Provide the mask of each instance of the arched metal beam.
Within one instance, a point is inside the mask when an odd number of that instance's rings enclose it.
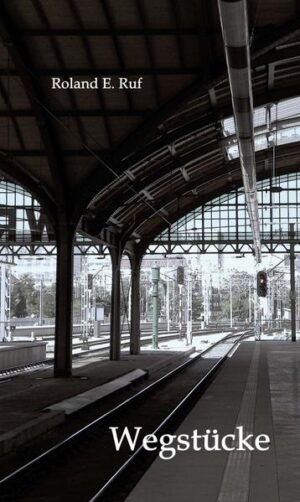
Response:
[[[90,45],[89,38],[85,33],[84,24],[83,20],[78,9],[78,5],[72,0],[68,0],[68,4],[71,11],[80,29],[80,38],[90,66],[93,73],[96,74],[97,72],[97,67],[93,52]],[[108,140],[111,149],[113,145],[113,139],[110,122],[108,116],[108,112],[102,90],[97,88],[97,95],[100,107],[103,113],[103,119]]]
[[[179,141],[185,136],[195,133],[203,128],[215,125],[221,120],[232,116],[232,108],[230,104],[229,106],[221,109],[215,109],[201,117],[176,129],[166,133],[159,138],[148,144],[141,150],[131,156],[116,164],[112,164],[114,169],[120,175],[128,169],[146,157],[159,152],[159,150],[166,147],[174,142]],[[92,199],[96,194],[96,186],[103,188],[117,179],[109,171],[105,171],[98,165],[98,169],[94,172],[86,179],[84,197],[81,195],[81,187],[75,195],[75,199],[79,201],[74,213],[74,220],[78,220]],[[283,99],[287,99],[299,95],[299,86],[293,86],[280,89],[275,89],[258,95],[254,95],[254,107],[262,106],[268,103],[273,103]],[[114,193],[114,201],[118,200],[118,193]],[[161,172],[157,171],[157,180]],[[124,188],[123,184],[119,190]]]
[[[233,189],[232,182],[228,182],[222,189],[218,189],[205,196],[199,197],[197,203],[197,199],[191,200],[187,199],[186,203],[182,205],[179,212],[175,211],[169,214],[168,218],[171,224],[175,224],[174,223],[188,214],[193,210],[201,206],[226,193],[230,193]],[[162,221],[157,221],[150,233],[147,233],[141,240],[140,244],[143,250],[151,244],[153,244],[154,239],[161,233],[169,227]],[[290,174],[298,172],[294,165],[291,167],[282,169],[278,175]],[[270,178],[270,172],[265,171],[261,171],[257,176],[258,181]],[[235,182],[235,188],[240,188],[243,186],[241,178],[239,181]],[[131,246],[131,241],[126,242],[126,248]],[[239,168],[238,166],[235,171],[238,172]]]
[[[145,10],[143,6],[142,0],[135,0],[136,8],[140,19],[140,23],[143,29],[146,48],[150,67],[153,73],[152,81],[153,83],[155,98],[156,102],[156,106],[159,107],[161,101],[160,92],[157,76],[155,70],[155,63],[154,52],[153,52],[151,39],[147,33],[148,27],[147,18],[145,14]]]
[[[201,189],[201,185],[205,185],[209,183],[213,184],[218,179],[224,177],[233,171],[233,169],[228,167],[228,163],[225,167],[222,163],[219,168],[214,170],[214,175],[213,179],[210,175],[204,177],[195,179],[191,182],[177,188],[177,190],[174,190],[167,196],[162,197],[161,200],[151,204],[157,213],[162,210],[171,203],[179,200],[183,197],[183,193],[191,192],[193,190],[197,188]],[[152,210],[146,205],[144,209],[137,217],[136,214],[133,222],[127,221],[125,224],[126,228],[123,239],[127,240],[132,233],[136,232],[140,233],[139,228],[152,217],[160,219],[158,215],[154,215]],[[169,222],[169,213],[167,219]]]
[[[207,93],[207,89],[213,87],[218,83],[226,81],[225,66],[224,67],[224,72],[218,77],[203,85],[198,79],[182,91],[173,99],[161,107],[155,114],[151,114],[150,118],[146,119],[143,126],[139,126],[137,130],[131,135],[115,150],[113,160],[112,166],[118,175],[122,174],[128,168],[157,149],[172,141],[184,134],[184,128],[188,131],[191,127],[195,127],[195,124],[185,124],[182,130],[177,130],[164,134],[141,149],[136,150],[136,144],[140,144],[137,135],[140,136],[143,142],[147,133],[152,127],[156,127],[160,122],[177,108],[180,103],[189,98],[194,94],[199,92],[199,89],[203,89],[203,94]],[[300,17],[276,30],[276,36],[273,34],[260,41],[251,59],[255,62],[257,58],[260,58],[260,64],[268,64],[262,58],[278,44],[286,41],[300,30]],[[107,171],[100,170],[98,165],[88,178],[85,185],[85,199],[80,201],[80,211],[78,205],[74,220],[78,220],[78,214],[81,214],[96,194],[95,186],[102,187],[114,181],[114,177]],[[299,94],[299,89],[296,85],[287,89],[276,89],[266,95],[262,95],[254,96],[254,105],[258,106],[263,103],[277,100],[294,95]],[[229,103],[227,108],[209,112],[199,120],[199,127],[203,127],[210,122],[216,121],[223,117],[232,114],[232,109]],[[126,147],[124,151],[124,144]]]
[[[159,180],[159,179],[168,175],[173,176],[175,172],[180,170],[188,161],[182,162],[179,155],[179,159],[172,159],[170,154],[169,163],[150,172],[144,177],[142,181],[138,179],[130,184],[132,189],[124,187],[120,188],[120,192],[118,196],[111,197],[109,202],[105,201],[97,210],[97,213],[93,221],[93,228],[95,229],[95,233],[98,233],[99,229],[115,211],[128,201],[130,204],[130,200],[134,195],[134,193],[138,194],[143,190],[148,189],[152,184],[156,184]],[[213,143],[205,144],[199,146],[199,150],[197,150],[197,159],[200,163],[203,158],[209,154],[212,154],[220,148],[217,141]]]
[[[18,162],[1,153],[0,154],[0,172],[2,172],[5,178],[17,184],[19,184],[25,189],[29,191],[37,200],[45,211],[49,219],[53,226],[57,223],[55,199],[53,194],[42,186],[39,180],[29,173],[27,169]]]
[[[172,191],[167,198],[163,193],[161,197],[161,203],[157,200],[153,202],[153,211],[146,205],[143,213],[136,218],[133,226],[127,227],[127,232],[123,239],[127,239],[131,233],[133,233],[143,221],[146,221],[153,216],[153,212],[154,211],[158,211],[162,209],[173,200],[178,200],[184,192],[186,193],[198,188],[201,190],[201,186],[209,183],[213,183],[215,178],[206,172],[205,176],[202,175],[196,178],[194,176],[190,183],[185,183],[178,188],[176,192]],[[232,177],[233,173],[239,174],[238,167],[240,160],[236,159],[221,165],[213,170],[214,177],[217,173],[218,180],[221,177]],[[104,217],[107,219],[112,211],[112,207],[106,211],[101,212],[89,221],[88,227],[90,233],[96,235],[100,232],[104,222]],[[292,159],[295,155],[298,159],[300,157],[299,150],[300,143],[283,145],[277,149],[277,161],[284,160],[285,152],[287,152],[287,156]],[[269,155],[269,150],[262,150],[256,154],[260,168],[266,170],[265,163]],[[115,209],[119,207],[118,203],[116,203],[113,208]],[[267,170],[268,173],[271,168],[271,163]],[[166,219],[170,219],[168,215]],[[265,166],[261,167],[262,163]]]
[[[124,177],[124,183],[120,184],[113,193],[113,197],[111,197],[111,203],[105,205],[105,210],[101,205],[95,216],[93,227],[99,229],[101,226],[117,208],[123,205],[127,200],[131,198],[134,191],[138,192],[144,189],[148,189],[151,184],[157,183],[162,176],[172,171],[172,167],[169,166],[164,168],[158,168],[148,176],[145,176],[142,181],[137,178],[136,181],[131,182]],[[216,126],[219,120],[227,118],[232,115],[232,108],[230,106],[222,110],[212,112],[201,118],[194,121],[166,134],[153,144],[147,146],[144,150],[134,157],[134,161],[140,160],[144,156],[149,155],[151,150],[157,149],[156,153],[158,154],[160,150],[176,141],[180,141],[184,137],[198,133],[202,129],[205,134],[205,127]],[[299,94],[299,88],[294,86],[256,96],[254,101],[256,106],[261,106],[270,102],[273,102]],[[208,153],[210,149],[213,150],[213,145],[208,145],[203,147],[203,154]],[[103,175],[99,169],[98,179],[99,183],[103,182]],[[130,164],[127,160],[123,169],[129,168]],[[129,183],[133,190],[128,188]],[[94,187],[96,180],[93,180]]]
[[[62,71],[66,71],[67,67],[59,44],[57,41],[56,37],[53,36],[50,31],[49,31],[48,39],[56,58],[59,65]],[[35,9],[41,23],[49,30],[50,30],[51,26],[42,4],[39,0],[32,0]],[[86,138],[85,131],[83,126],[81,117],[77,115],[74,118],[77,125],[78,132],[81,142],[84,143],[86,142]],[[66,91],[69,97],[70,102],[73,109],[76,110],[77,108],[76,100],[75,96],[71,90],[67,89]]]
[[[33,78],[28,59],[23,42],[19,39],[11,19],[2,1],[0,5],[0,33],[4,46],[6,46],[9,53],[17,70],[35,115],[37,124],[42,140],[54,183],[56,188],[56,201],[60,208],[64,208],[66,204],[66,182],[64,178],[62,164],[62,158],[50,119],[44,108],[44,97],[37,81]]]
[[[228,176],[232,177],[233,173],[238,175],[234,180],[235,185],[241,178],[241,176],[238,170],[239,161],[236,158],[235,160],[227,163],[214,170],[214,179],[209,176],[203,178],[199,178],[177,189],[177,191],[170,193],[168,197],[164,197],[161,202],[155,205],[155,210],[160,210],[168,206],[172,201],[176,201],[183,194],[191,191],[197,188],[201,189],[201,185],[208,183],[213,183],[217,176],[218,179],[223,176],[227,186]],[[287,157],[291,158],[296,155],[298,160],[300,156],[300,142],[290,145],[286,145],[282,146],[277,149],[277,169],[284,173],[288,169],[285,165],[282,169],[279,167],[281,158]],[[151,217],[156,218],[148,207],[145,207],[145,209],[135,220],[134,224],[130,226],[128,221],[126,224],[126,229],[124,239],[129,237],[133,232],[138,231],[139,234],[143,234],[140,229],[144,222],[148,221]],[[257,153],[257,157],[258,175],[262,176],[266,173],[270,174],[271,164],[267,169],[263,162],[267,159],[268,151],[266,150]],[[166,226],[165,221],[163,224],[165,229]],[[290,169],[295,170],[294,166]],[[286,153],[288,147],[287,155],[284,154]],[[230,181],[231,185],[234,182]],[[207,194],[210,198],[210,193]],[[169,215],[168,216],[168,220],[170,220]]]
[[[67,182],[64,171],[63,156],[59,146],[47,106],[44,101],[44,96],[38,81],[34,78],[28,55],[23,41],[19,39],[18,34],[11,19],[2,2],[0,6],[0,35],[11,56],[35,115],[37,124],[47,158],[55,189],[55,207],[56,211],[55,226],[55,232],[57,247],[56,304],[55,349],[54,376],[70,376],[72,369],[72,310],[73,288],[73,242],[75,234],[75,228],[69,223],[70,205],[70,198],[68,197]]]
[[[119,37],[116,29],[110,4],[107,0],[101,0],[101,5],[108,24],[115,49],[116,54],[121,70],[126,73],[127,68],[126,68],[124,56],[123,52],[123,48],[119,41]],[[132,97],[129,90],[126,89],[126,96],[129,108],[129,109],[133,109],[133,102]]]
[[[23,151],[25,150],[25,146],[22,134],[16,116],[14,115],[13,108],[11,103],[9,94],[5,88],[1,80],[0,83],[0,94],[4,102],[7,109],[7,116],[11,119],[13,126],[16,138],[17,138],[21,149]]]
[[[177,136],[177,130],[171,134],[164,135],[143,147],[142,146],[149,132],[154,129],[171,114],[177,110],[179,105],[196,94],[202,89],[203,94],[207,94],[208,89],[227,81],[225,62],[221,68],[214,67],[215,74],[207,81],[198,78],[181,91],[173,98],[158,109],[155,113],[151,113],[149,117],[132,133],[118,146],[114,153],[112,166],[119,175],[144,157],[150,154],[157,149],[163,146],[169,141],[175,141]],[[253,64],[259,58],[260,64],[268,64],[264,62],[263,56],[274,49],[279,44],[285,42],[300,31],[300,15],[292,21],[274,30],[264,38],[259,40],[254,49],[252,58]],[[82,198],[73,219],[77,220],[87,206],[96,195],[98,186],[103,187],[115,179],[112,175],[102,169],[100,174],[99,165],[96,165],[94,170],[86,181],[84,201]],[[266,95],[261,101],[259,96],[254,96],[254,105],[257,106],[263,102],[268,102],[280,99],[287,96],[294,95],[299,93],[299,87],[293,87],[288,90],[274,90],[266,99]],[[230,104],[227,110],[213,111],[206,116],[203,120],[203,125],[209,121],[217,120],[224,114],[229,116],[232,112]],[[179,138],[183,131],[179,131]],[[188,125],[183,126],[188,128]]]
[[[227,81],[225,60],[224,64],[220,67],[215,66],[214,71],[208,81],[203,81],[202,77],[198,78],[161,107],[152,115],[120,144],[115,153],[117,159],[119,159],[128,155],[138,147],[150,131],[154,129],[172,113],[176,110],[179,104],[183,103],[186,99],[190,98],[202,88],[204,94],[210,89],[221,83]],[[254,48],[251,58],[254,64],[256,59],[268,53],[281,43],[285,42],[300,32],[300,15],[296,18],[282,26],[271,32],[273,34],[259,40]]]

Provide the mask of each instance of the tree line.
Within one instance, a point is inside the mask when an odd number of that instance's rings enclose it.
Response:
[[[19,277],[12,276],[11,285],[11,302],[10,300],[11,317],[23,318],[26,317],[38,317],[40,314],[40,300],[42,295],[42,316],[51,318],[55,317],[55,284],[45,285],[42,281],[36,282],[31,275],[27,273]]]

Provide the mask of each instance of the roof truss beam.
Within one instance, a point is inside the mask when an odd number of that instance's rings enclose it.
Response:
[[[103,28],[90,28],[76,29],[72,28],[58,29],[53,28],[49,29],[41,28],[43,29],[26,29],[20,30],[20,35],[24,37],[37,37],[46,36],[69,37],[80,36],[93,37],[97,36],[102,37],[111,36],[111,30]],[[114,30],[118,36],[129,36],[127,37],[136,36],[138,37],[143,36],[177,36],[178,32],[178,28],[153,28],[145,27],[145,29],[141,28],[121,28],[115,27]],[[198,36],[198,29],[190,28],[180,28],[180,34],[187,36]]]
[[[24,47],[17,35],[12,21],[9,17],[6,11],[3,3],[0,4],[0,34],[4,44],[7,48],[16,68],[15,72],[21,80],[27,94],[32,107],[43,144],[48,160],[53,179],[57,187],[56,194],[57,202],[61,208],[65,208],[65,180],[62,174],[61,158],[59,149],[53,129],[48,116],[45,113],[42,105],[44,98],[38,83],[32,77],[31,66],[28,60],[28,57]],[[11,73],[7,72],[8,76]]]
[[[103,117],[107,116],[114,117],[144,117],[149,114],[149,110],[139,110],[109,109],[67,109],[63,110],[50,110],[56,117]],[[32,109],[14,109],[10,107],[6,110],[0,110],[0,117],[5,117],[9,116],[14,117],[34,117],[35,115]]]
[[[125,68],[124,65],[122,67],[98,68],[97,73],[102,76],[122,77],[127,76],[135,76],[139,75],[148,76],[159,75],[157,76],[170,75],[198,75],[201,70],[201,66],[185,67],[158,67],[154,69],[150,67],[139,67]],[[91,67],[84,68],[80,67],[76,68],[64,67],[58,67],[56,68],[36,68],[32,70],[35,75],[41,77],[57,77],[58,75],[65,78],[72,77],[85,77],[89,80],[91,77]],[[18,70],[1,68],[0,71],[0,76],[19,76]]]

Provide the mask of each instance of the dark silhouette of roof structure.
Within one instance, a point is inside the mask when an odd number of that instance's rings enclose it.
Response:
[[[218,9],[216,0],[187,0],[183,2],[166,0],[63,0],[56,2],[49,0],[2,0],[0,7],[1,56],[0,61],[0,168],[4,176],[21,184],[37,196],[54,224],[61,219],[104,241],[110,236],[120,235],[128,243],[132,234],[141,236],[144,243],[148,242],[163,229],[196,206],[242,183],[239,159],[228,160],[221,135],[221,120],[232,115],[232,110]],[[254,103],[256,107],[298,95],[300,80],[300,2],[296,0],[277,0],[267,1],[249,0],[248,5]],[[143,77],[142,89],[85,89],[51,89],[52,76],[66,81],[110,77],[116,84],[121,76],[133,81]],[[276,157],[278,174],[299,170],[299,144],[278,146]],[[270,151],[262,150],[256,154],[257,178],[264,178],[271,173]]]

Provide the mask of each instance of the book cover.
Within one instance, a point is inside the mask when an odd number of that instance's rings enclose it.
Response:
[[[298,220],[300,109],[299,0],[222,0],[0,0],[0,14],[0,500],[10,501],[215,502],[298,502],[300,449],[299,420],[299,239]]]

